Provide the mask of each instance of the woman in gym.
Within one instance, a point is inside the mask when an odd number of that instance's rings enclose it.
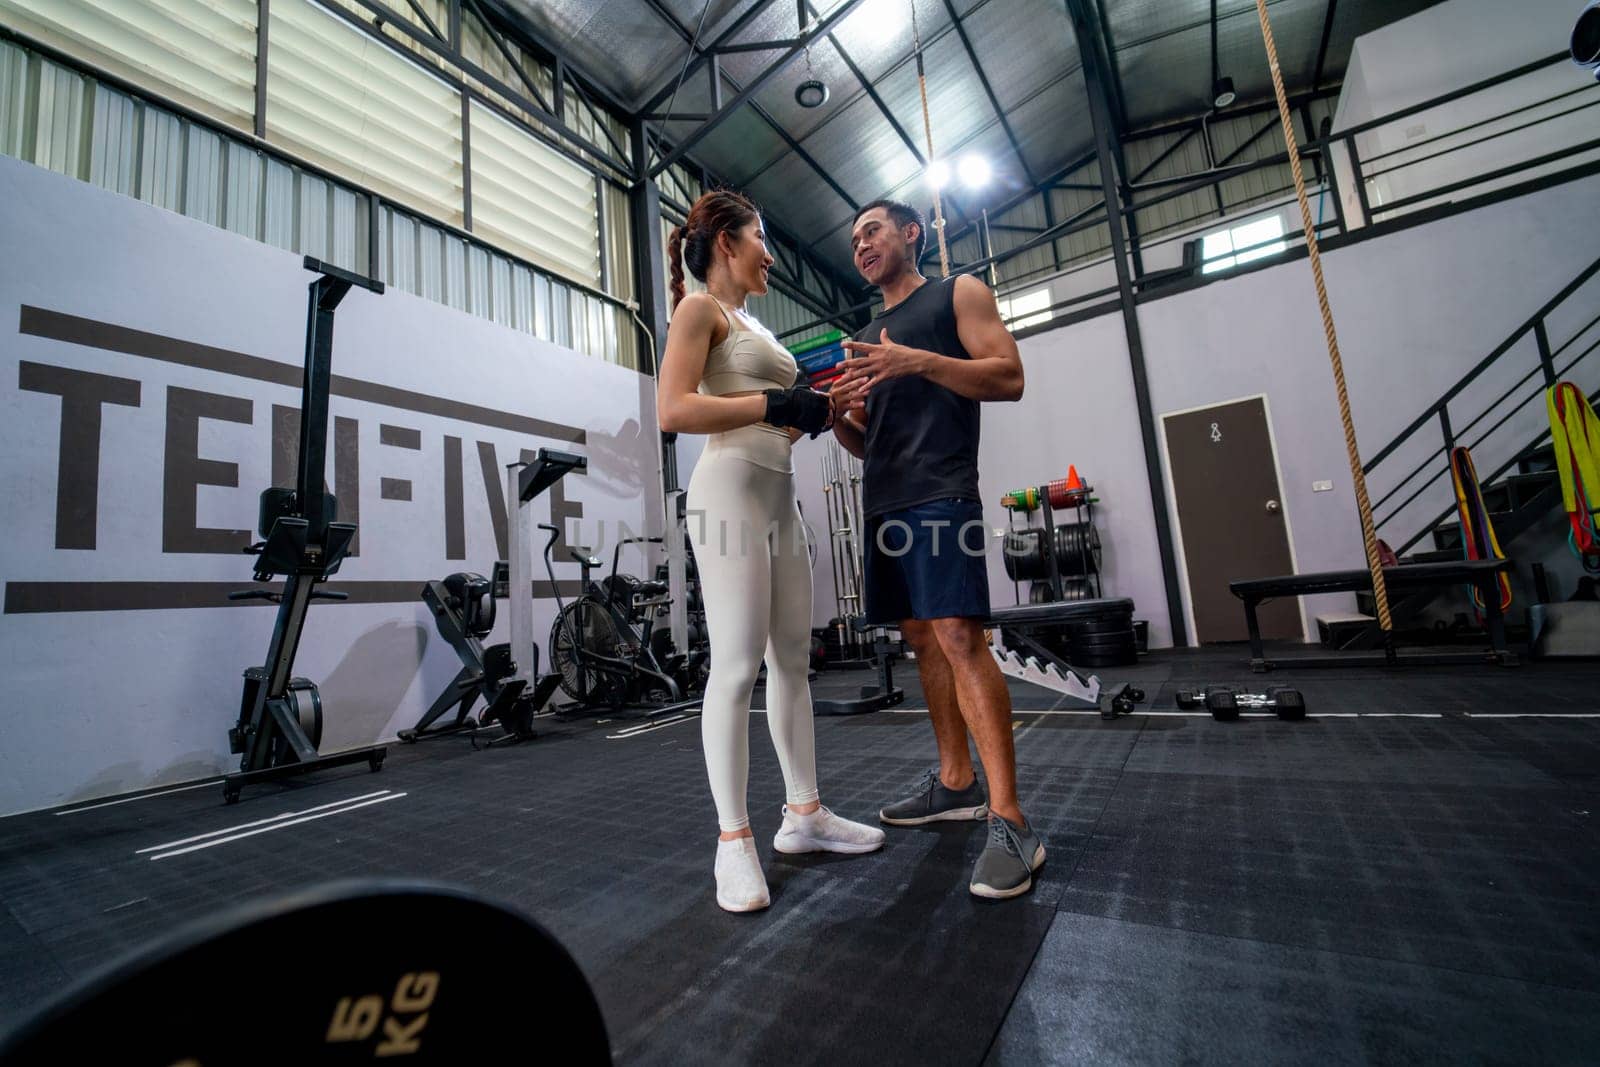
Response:
[[[797,505],[791,448],[803,432],[814,437],[831,423],[830,400],[801,382],[795,358],[745,309],[746,297],[767,293],[768,255],[759,211],[748,199],[726,190],[702,195],[669,240],[672,315],[657,387],[661,430],[709,437],[687,487],[688,530],[695,552],[710,639],[710,671],[701,718],[706,764],[721,831],[714,868],[718,905],[732,912],[758,911],[771,903],[746,809],[751,696],[763,658],[767,664],[766,703],[768,725],[784,776],[787,802],[773,848],[782,854],[822,851],[856,854],[874,851],[885,842],[882,830],[841,818],[821,805],[817,788],[812,704],[808,682],[812,581],[807,535]],[[684,267],[707,291],[685,296]]]

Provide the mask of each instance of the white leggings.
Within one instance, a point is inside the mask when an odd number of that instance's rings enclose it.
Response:
[[[808,677],[812,599],[812,577],[807,535],[797,505],[793,475],[768,469],[738,457],[707,452],[697,463],[687,488],[688,532],[694,548],[710,639],[710,670],[701,719],[703,743],[711,789],[722,831],[733,832],[749,827],[746,799],[748,778],[750,701],[763,657],[767,664],[766,699],[767,721],[785,781],[787,803],[798,806],[818,800],[812,706]]]

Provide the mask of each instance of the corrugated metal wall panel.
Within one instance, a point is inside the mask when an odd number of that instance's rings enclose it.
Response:
[[[87,178],[83,149],[88,139],[84,136],[85,114],[84,101],[86,86],[83,77],[54,63],[40,61],[37,92],[36,131],[28,161],[74,178]]]
[[[140,200],[177,212],[183,209],[182,193],[184,148],[184,132],[179,119],[173,115],[150,111],[144,115],[140,162]]]
[[[215,226],[219,225],[222,213],[222,201],[224,188],[222,139],[211,131],[190,125],[185,132],[185,144],[186,152],[184,174],[183,211],[188,216]]]
[[[305,0],[284,0],[270,7],[266,121],[268,138],[302,157],[450,223],[459,224],[463,208],[460,94],[424,68]]]
[[[330,191],[331,214],[327,248],[328,262],[363,273],[369,273],[366,258],[368,249],[367,232],[370,218],[365,195],[335,185]]]
[[[625,301],[636,299],[635,254],[630,212],[629,196],[627,190],[605,181],[602,185],[605,199],[605,215],[608,225],[602,237],[606,241],[610,276],[610,293]]]
[[[444,283],[443,249],[440,232],[420,221],[414,228],[415,236],[414,244],[416,259],[415,293],[428,299],[444,303]]]
[[[541,273],[531,273],[531,290],[532,330],[536,335],[554,341],[554,319],[551,302],[551,280]]]
[[[99,187],[128,196],[138,196],[138,147],[140,135],[140,107],[131,97],[99,85],[94,94],[93,143],[89,180]]]
[[[295,174],[292,168],[274,159],[268,158],[266,162],[265,189],[261,239],[266,243],[287,250],[293,250],[295,241]]]
[[[490,253],[479,245],[466,246],[467,310],[472,314],[485,318],[493,319],[492,308],[493,304],[491,286]]]
[[[328,211],[328,182],[316,176],[307,174],[299,174],[296,191],[297,209],[297,241],[295,251],[322,259],[327,257],[327,239],[329,226]]]
[[[571,305],[568,287],[551,278],[549,292],[550,338],[554,343],[573,348]]]
[[[0,0],[0,12],[6,23],[73,56],[142,86],[148,86],[235,127],[249,128],[254,105],[255,52],[257,0],[67,0]]]
[[[509,305],[510,325],[517,329],[532,333],[536,333],[536,326],[534,286],[535,274],[528,268],[519,264],[511,264],[510,269],[510,280]]]
[[[227,145],[226,175],[227,181],[226,205],[224,227],[233,232],[258,240],[262,239],[265,163],[265,157],[258,151],[237,143]]]
[[[373,275],[392,285],[634,369],[638,364],[639,339],[630,314],[602,299],[551,281],[526,265],[386,204],[379,210],[378,264],[367,263],[372,215],[369,194],[310,172],[5,42],[0,42],[0,148],[14,156],[274,246]],[[631,296],[634,286],[627,192],[606,182],[607,204],[615,221],[606,234],[615,265],[615,288]]]
[[[503,257],[495,256],[489,262],[488,284],[490,293],[488,317],[493,321],[502,325],[514,328],[520,328],[512,311],[514,294],[512,282],[513,274],[512,263]]]
[[[20,48],[0,40],[0,151],[15,158],[28,158],[25,140],[33,108],[31,99],[28,54]]]
[[[1056,242],[1063,267],[1105,254],[1109,247],[1109,230],[1104,224],[1068,234]],[[1096,192],[1084,189],[1058,189],[1051,191],[1053,209],[1058,220],[1066,220],[1100,205],[1103,198]],[[1090,185],[1099,181],[1098,164],[1092,164],[1073,174],[1073,182]]]
[[[497,242],[534,262],[589,286],[599,282],[599,247],[595,183],[591,175],[511,123],[476,104],[470,109],[472,140],[470,159],[473,177],[473,227],[494,236]]]

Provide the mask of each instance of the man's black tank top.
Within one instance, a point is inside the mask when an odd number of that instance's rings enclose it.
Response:
[[[940,499],[979,500],[977,463],[981,405],[920,376],[906,376],[873,386],[867,401],[866,453],[863,475],[863,499],[866,515],[870,517]],[[878,315],[855,338],[876,344],[885,328],[894,343],[955,358],[971,359],[958,336],[953,298],[955,279],[927,280],[900,303]]]

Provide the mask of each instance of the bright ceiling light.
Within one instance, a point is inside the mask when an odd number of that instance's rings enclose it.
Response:
[[[929,186],[934,189],[941,189],[948,185],[951,179],[951,170],[949,164],[942,160],[935,160],[927,166],[925,174]]]
[[[963,184],[969,188],[979,188],[987,184],[991,176],[991,169],[987,160],[977,155],[967,155],[961,159],[958,165],[958,173]]]

